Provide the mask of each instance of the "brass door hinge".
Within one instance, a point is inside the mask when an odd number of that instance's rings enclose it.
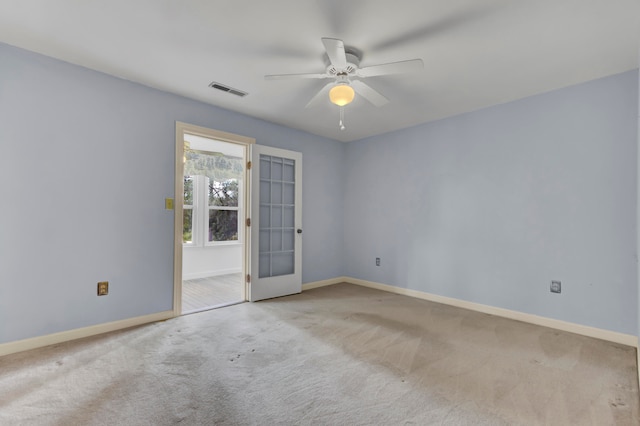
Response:
[[[251,283],[251,275],[249,274],[247,274],[246,278],[246,282],[249,283]]]
[[[247,164],[247,169],[250,170],[251,170],[252,166],[252,162],[250,161],[248,161]]]
[[[246,220],[246,226],[249,227],[251,226],[251,220],[252,219],[248,218]]]

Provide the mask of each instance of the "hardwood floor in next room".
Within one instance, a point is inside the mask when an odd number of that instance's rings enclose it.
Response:
[[[182,314],[189,313],[240,302],[243,301],[242,282],[242,273],[231,274],[188,280],[183,280],[182,289]]]

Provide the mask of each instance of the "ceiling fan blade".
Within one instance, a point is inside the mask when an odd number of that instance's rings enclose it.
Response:
[[[290,74],[268,75],[264,76],[265,80],[291,79],[318,79],[331,78],[333,77],[325,73],[304,73],[300,74]]]
[[[409,29],[405,32],[401,33],[394,37],[371,45],[368,50],[374,51],[378,51],[395,48],[399,46],[405,46],[412,43],[416,43],[442,36],[480,20],[486,16],[493,14],[500,6],[497,2],[490,7],[486,2],[475,2],[475,4],[465,7],[463,11],[436,19],[425,26]]]
[[[330,89],[336,83],[332,82],[327,84],[314,95],[314,97],[309,101],[305,107],[305,108],[309,108],[314,106],[321,102],[323,99],[327,100],[329,99],[328,94],[328,93]]]
[[[347,64],[345,49],[342,40],[330,38],[322,38],[323,43],[330,61],[333,66],[340,70],[346,68]]]
[[[350,83],[353,88],[355,92],[364,98],[375,106],[379,107],[384,105],[388,103],[388,99],[384,96],[366,84],[359,80],[354,80]]]
[[[360,68],[356,71],[356,75],[360,77],[368,77],[394,74],[411,73],[420,71],[424,69],[424,62],[420,59],[409,60],[389,63]]]

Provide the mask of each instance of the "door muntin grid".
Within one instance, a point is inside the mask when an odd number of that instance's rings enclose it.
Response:
[[[295,160],[291,159],[260,154],[260,164],[259,203],[260,207],[259,230],[259,251],[258,274],[259,278],[263,278],[294,274],[295,268]]]

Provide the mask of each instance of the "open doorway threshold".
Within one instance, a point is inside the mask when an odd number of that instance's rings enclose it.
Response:
[[[231,274],[187,280],[184,280],[182,284],[182,313],[186,314],[233,305],[244,302],[242,288],[242,273]]]

